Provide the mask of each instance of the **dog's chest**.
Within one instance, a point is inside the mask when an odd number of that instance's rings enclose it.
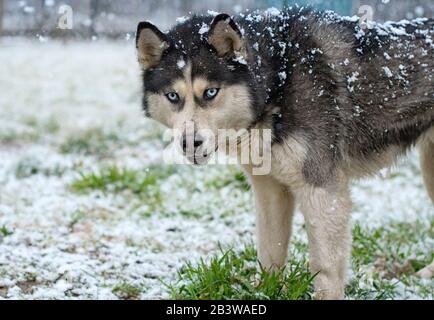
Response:
[[[290,137],[285,139],[282,143],[277,143],[272,146],[271,159],[271,175],[279,182],[289,187],[295,187],[303,185],[303,179],[302,168],[306,152],[305,147],[301,142],[301,140]]]

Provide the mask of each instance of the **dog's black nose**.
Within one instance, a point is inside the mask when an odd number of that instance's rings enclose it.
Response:
[[[203,138],[200,136],[196,136],[194,141],[194,145],[195,149],[199,148],[203,143]]]
[[[180,142],[181,142],[181,147],[184,153],[187,153],[187,151],[195,151],[202,145],[204,141],[203,137],[198,134],[195,134],[194,137],[190,135],[183,134],[183,135]]]

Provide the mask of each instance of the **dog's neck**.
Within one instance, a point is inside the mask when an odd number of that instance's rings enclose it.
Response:
[[[252,124],[249,129],[270,129],[275,137],[276,126],[279,126],[279,122],[284,121],[281,110],[285,103],[282,99],[286,82],[290,80],[293,65],[289,66],[283,61],[286,59],[279,57],[281,61],[276,61],[276,58],[267,55],[263,56],[255,55],[255,50],[249,42],[248,46],[249,58],[249,67],[254,83],[249,85],[254,87],[254,93],[255,107],[257,116],[255,120]],[[283,74],[287,77],[283,80]]]

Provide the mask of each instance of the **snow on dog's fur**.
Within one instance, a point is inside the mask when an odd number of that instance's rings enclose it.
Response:
[[[413,145],[420,143],[423,174],[429,194],[434,202],[434,124],[433,47],[434,23],[428,19],[376,25],[371,29],[362,29],[356,19],[342,18],[329,12],[323,13],[298,8],[264,14],[194,16],[177,25],[166,34],[148,22],[139,23],[137,34],[138,59],[143,69],[144,108],[147,115],[171,128],[185,132],[186,123],[192,122],[197,129],[208,129],[217,134],[219,129],[271,130],[273,135],[271,151],[272,161],[271,172],[266,176],[253,175],[251,165],[243,165],[253,187],[257,210],[258,255],[262,266],[272,269],[281,267],[285,263],[295,203],[299,204],[305,217],[310,249],[310,264],[313,273],[318,273],[315,282],[318,298],[343,299],[351,240],[349,220],[351,208],[349,183],[352,179],[369,175],[391,165]],[[186,146],[188,137],[194,141],[194,149],[210,147],[195,133],[190,137],[183,135],[181,145]],[[186,156],[196,163],[195,156],[185,150]]]

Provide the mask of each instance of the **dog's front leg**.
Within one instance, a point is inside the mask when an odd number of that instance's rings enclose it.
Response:
[[[350,194],[346,183],[340,185],[336,184],[330,187],[324,188],[318,188],[307,186],[296,196],[300,198],[301,211],[304,215],[308,234],[310,261],[310,267],[313,274],[318,274],[315,278],[316,299],[343,299],[347,272],[347,267],[350,259],[351,237],[349,218],[350,218],[351,204]]]
[[[280,268],[285,265],[286,261],[294,207],[294,197],[290,190],[282,185],[270,176],[253,176],[249,176],[253,187],[256,206],[256,226],[257,236],[258,258],[261,265],[264,269],[272,271]]]

